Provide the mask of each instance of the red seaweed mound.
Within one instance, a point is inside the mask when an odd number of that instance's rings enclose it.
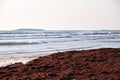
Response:
[[[18,63],[10,65],[4,67],[0,67],[0,80],[120,80],[120,48],[102,48],[100,49],[85,50],[79,51],[72,51],[60,52],[49,55],[48,56],[40,57],[31,61],[26,64]]]

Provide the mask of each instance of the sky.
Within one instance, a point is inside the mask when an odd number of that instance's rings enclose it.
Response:
[[[0,0],[0,30],[11,30],[21,28],[33,28],[38,29],[57,30],[90,30],[95,29],[93,30],[109,29],[113,29],[120,30],[120,0]]]

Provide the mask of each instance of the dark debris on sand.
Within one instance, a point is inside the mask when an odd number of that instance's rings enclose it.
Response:
[[[85,50],[79,51],[72,51],[60,52],[49,55],[48,56],[40,57],[31,61],[26,64],[18,63],[10,65],[4,67],[0,67],[0,80],[120,80],[120,48],[102,48],[100,49]]]

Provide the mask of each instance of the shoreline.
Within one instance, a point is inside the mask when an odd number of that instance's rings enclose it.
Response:
[[[0,67],[2,67],[13,64],[20,62],[22,62],[24,64],[31,60],[36,59],[34,58],[38,58],[38,55],[31,55],[33,54],[26,55],[22,54],[24,55],[19,54],[15,55],[17,54],[11,54],[9,55],[0,55]]]
[[[14,54],[4,55],[0,55],[0,67],[4,67],[5,66],[10,65],[21,62],[21,63],[26,64],[28,62],[41,56],[42,58],[42,56],[46,56],[50,54],[51,53],[38,53],[40,54],[36,53],[32,53],[24,54],[26,53],[22,54]]]
[[[29,53],[25,54],[27,53],[19,54],[13,54],[5,55],[7,54],[3,55],[1,53],[0,58],[0,67],[2,67],[13,64],[21,62],[21,63],[25,64],[30,61],[36,59],[40,57],[47,56],[48,56],[55,53],[63,52],[72,51],[76,51],[89,50],[98,49],[102,49],[98,47],[94,48],[87,48],[83,49],[85,48],[81,49],[68,49],[60,51],[54,51],[48,52],[34,53]],[[113,47],[113,49],[114,49],[114,48]]]
[[[5,55],[7,54],[3,55],[1,53],[0,58],[0,67],[2,67],[13,64],[20,62],[23,62],[21,63],[26,64],[28,62],[41,56],[45,56],[56,53],[61,52],[72,51],[76,50],[74,49],[64,49],[66,50],[58,51],[45,52],[37,53],[30,53],[16,54],[11,54]],[[87,48],[85,49],[76,49],[77,50],[75,51],[84,50],[89,50],[92,48]],[[95,49],[97,49],[96,47]]]
[[[12,80],[20,80],[18,79],[25,80],[36,80],[40,79],[49,80],[49,79],[54,80],[96,80],[94,79],[101,80],[119,80],[120,78],[120,67],[119,69],[120,63],[120,48],[100,48],[98,49],[83,50],[75,51],[77,50],[71,51],[59,52],[47,55],[48,56],[36,56],[39,58],[36,58],[24,64],[20,62],[2,67],[0,67],[0,79],[3,80],[7,80],[5,79]]]

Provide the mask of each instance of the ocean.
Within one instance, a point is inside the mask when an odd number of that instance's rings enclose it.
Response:
[[[42,53],[57,52],[61,51],[76,50],[92,49],[99,48],[120,48],[120,30],[45,30],[25,29],[18,29],[20,30],[6,31],[0,31],[0,55],[21,54],[37,53],[36,54]]]

